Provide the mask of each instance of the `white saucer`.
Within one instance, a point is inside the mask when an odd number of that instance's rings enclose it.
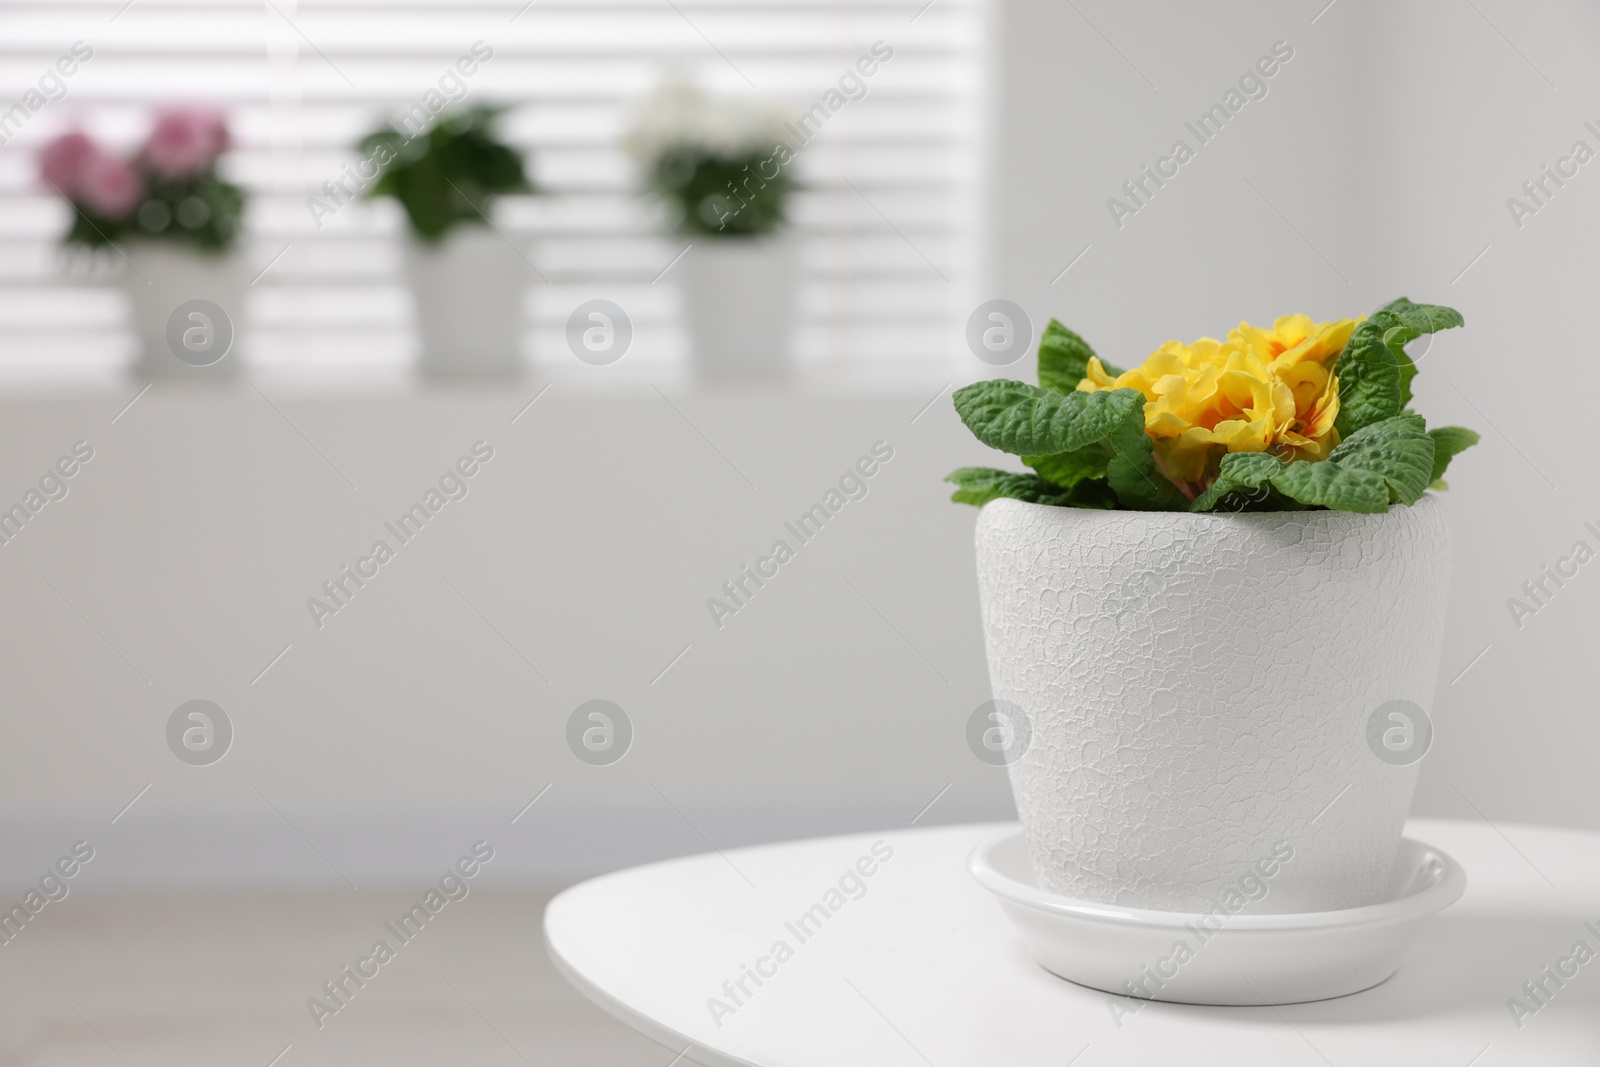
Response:
[[[1061,897],[1037,888],[1021,830],[1013,830],[974,849],[967,866],[976,880],[999,898],[1005,912],[1022,933],[1035,960],[1050,972],[1079,984],[1125,996],[1193,1004],[1236,1005],[1285,1004],[1342,996],[1374,986],[1392,975],[1426,920],[1461,897],[1467,884],[1464,870],[1444,852],[1408,838],[1403,839],[1385,900],[1365,907],[1315,913],[1212,916],[1131,909]]]

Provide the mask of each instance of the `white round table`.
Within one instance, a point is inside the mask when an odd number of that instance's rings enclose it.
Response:
[[[1035,966],[995,900],[972,881],[963,864],[974,845],[1011,827],[1000,823],[886,831],[705,854],[617,872],[571,888],[552,901],[545,916],[548,945],[558,969],[597,1004],[688,1061],[711,1067],[1077,1067],[1206,1065],[1466,1067],[1600,1065],[1600,835],[1532,826],[1417,819],[1406,834],[1451,852],[1469,871],[1466,897],[1430,922],[1394,977],[1372,990],[1332,1001],[1277,1007],[1224,1008],[1133,1002],[1066,982]],[[1558,986],[1545,966],[1578,970]],[[1572,956],[1579,941],[1597,956],[1581,964]],[[1523,986],[1545,986],[1537,1005]],[[1513,1014],[1511,997],[1531,1010]]]

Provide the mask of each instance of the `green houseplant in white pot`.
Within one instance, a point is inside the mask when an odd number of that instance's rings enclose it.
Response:
[[[1386,751],[1392,722],[1425,723],[1439,660],[1449,565],[1449,536],[1440,502],[1432,496],[1451,457],[1478,439],[1470,430],[1428,427],[1409,407],[1414,369],[1405,342],[1462,322],[1456,312],[1401,299],[1362,319],[1323,323],[1292,315],[1263,330],[1243,323],[1222,341],[1168,342],[1130,372],[1106,367],[1081,338],[1052,320],[1039,346],[1039,387],[1008,380],[980,382],[955,392],[956,411],[981,442],[1021,457],[1029,472],[967,467],[952,474],[956,501],[981,505],[977,534],[979,582],[993,694],[1013,708],[1029,741],[1008,769],[1040,887],[1081,900],[1166,911],[1202,911],[1263,857],[1293,850],[1258,912],[1319,911],[1375,903],[1389,878],[1416,777],[1416,759]]]
[[[381,162],[382,174],[366,194],[372,198],[394,198],[403,209],[408,231],[403,248],[403,270],[412,300],[421,347],[421,370],[428,376],[515,376],[526,366],[520,350],[524,325],[523,301],[531,268],[526,255],[494,220],[500,197],[535,192],[519,152],[500,138],[495,129],[501,109],[481,105],[442,116],[418,135],[402,128],[386,128],[370,134],[360,145],[365,157]]]
[[[624,144],[643,170],[647,189],[665,205],[671,227],[686,250],[673,270],[679,277],[694,372],[709,381],[776,379],[786,376],[791,370],[790,341],[798,276],[797,247],[786,220],[794,183],[787,166],[791,158],[779,111],[758,101],[740,96],[713,95],[684,82],[667,82],[643,103]]]
[[[210,107],[182,106],[159,111],[145,142],[130,156],[113,152],[78,130],[63,134],[44,147],[40,159],[40,178],[73,206],[72,222],[65,239],[68,247],[86,254],[96,268],[108,270],[128,298],[138,350],[133,367],[142,377],[196,379],[235,376],[241,364],[232,344],[243,324],[250,269],[239,246],[244,193],[220,173],[220,162],[231,141],[224,114]],[[181,321],[176,330],[171,323],[176,313]]]

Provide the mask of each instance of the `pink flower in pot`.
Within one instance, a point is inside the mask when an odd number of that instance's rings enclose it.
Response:
[[[84,176],[91,165],[102,155],[102,151],[94,141],[82,132],[72,131],[56,138],[43,149],[40,156],[40,171],[42,179],[66,198],[75,198],[82,187]]]
[[[103,218],[119,220],[130,215],[145,195],[145,185],[137,170],[128,162],[106,151],[82,132],[73,131],[56,138],[40,154],[40,173],[44,181],[72,202]]]
[[[94,213],[105,218],[119,220],[128,217],[145,197],[145,183],[133,166],[121,158],[107,154],[98,153],[84,169],[74,200],[80,202]]]
[[[191,177],[206,170],[229,145],[230,141],[225,118],[221,112],[207,107],[180,107],[168,109],[160,114],[141,154],[142,161],[154,172],[162,177],[176,179]]]

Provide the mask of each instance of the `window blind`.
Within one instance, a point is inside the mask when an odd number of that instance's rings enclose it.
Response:
[[[257,368],[353,372],[406,366],[415,356],[410,303],[399,276],[403,216],[392,202],[358,202],[320,219],[307,202],[358,160],[358,139],[435,90],[512,107],[501,122],[503,135],[526,152],[541,195],[503,200],[496,222],[527,256],[525,353],[538,365],[570,364],[563,327],[574,306],[598,296],[620,303],[634,321],[635,343],[623,363],[653,375],[684,365],[686,343],[671,265],[690,240],[665,233],[659,208],[637,192],[637,172],[618,144],[637,100],[669,75],[693,78],[708,89],[758,94],[802,117],[821,103],[828,120],[791,164],[801,184],[791,212],[801,265],[794,352],[809,371],[851,377],[936,376],[956,357],[973,295],[980,117],[981,0],[637,0],[424,2],[420,0],[47,0],[8,3],[0,13],[0,365],[10,371],[111,371],[133,357],[123,297],[103,281],[63,272],[59,242],[71,210],[36,179],[36,150],[53,136],[75,126],[125,149],[144,136],[154,105],[200,101],[226,107],[236,141],[224,171],[248,191],[245,250],[259,277],[250,290],[244,355]],[[829,111],[829,91],[881,40],[894,54],[865,83],[865,94]],[[94,50],[58,90],[49,72],[80,41]],[[479,42],[494,53],[470,78],[440,81]],[[44,106],[27,108],[45,78]]]

